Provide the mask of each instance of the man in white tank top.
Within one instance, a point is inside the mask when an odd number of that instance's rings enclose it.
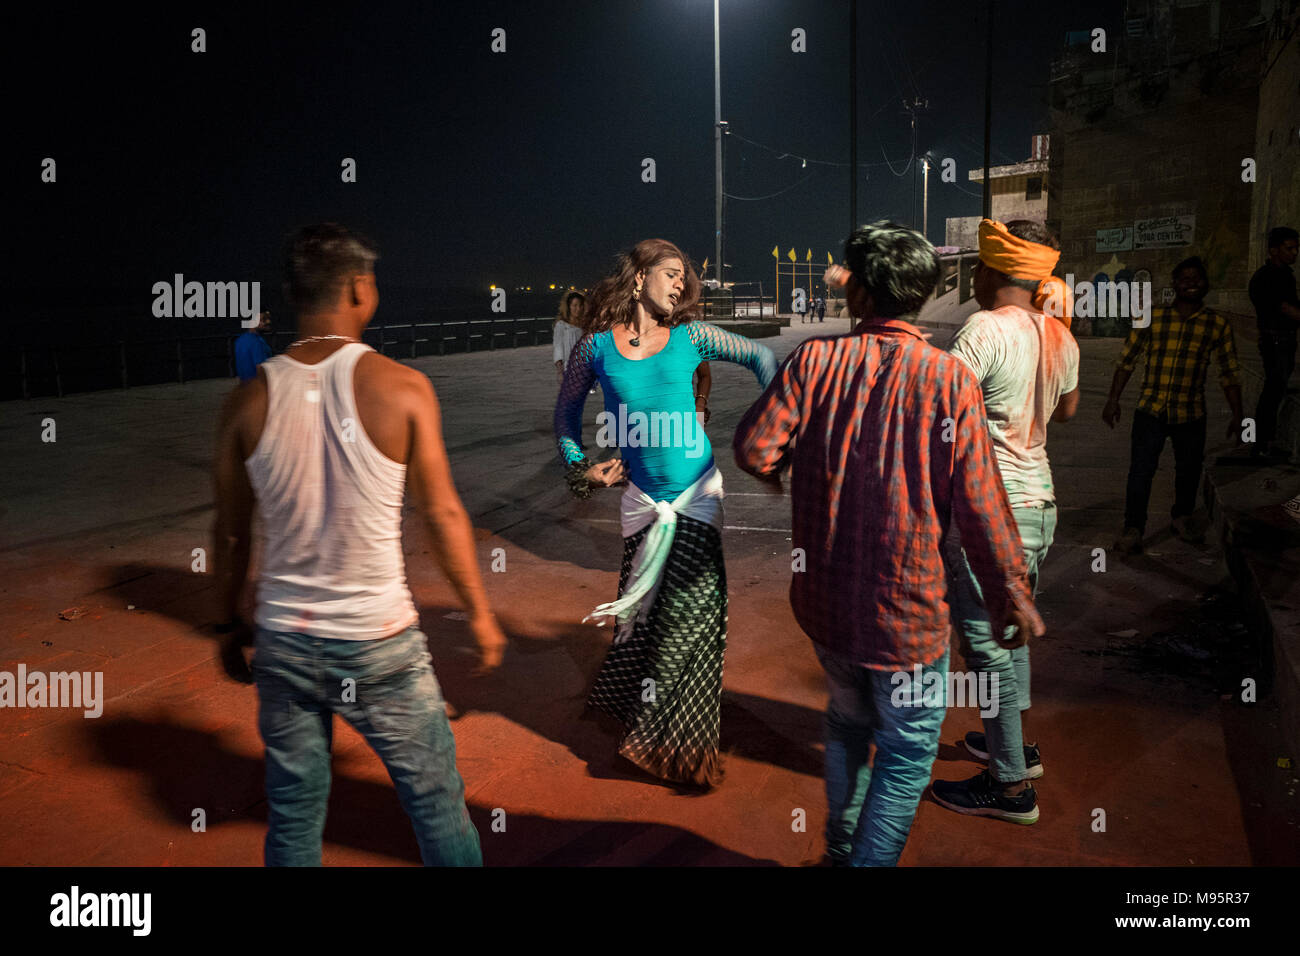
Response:
[[[289,252],[286,287],[299,316],[299,338],[282,354],[260,365],[258,377],[233,391],[222,412],[217,442],[214,548],[226,623],[221,657],[231,677],[258,684],[260,732],[266,745],[268,816],[266,865],[319,865],[329,787],[333,716],[338,713],[362,734],[383,760],[412,823],[425,865],[482,865],[478,837],[467,812],[451,728],[405,575],[400,528],[406,481],[431,533],[437,559],[470,615],[470,628],[482,654],[481,674],[500,664],[506,641],[489,608],[475,554],[472,526],[454,486],[442,437],[437,400],[428,377],[376,353],[359,341],[378,304],[373,246],[334,223],[301,229]],[[241,619],[241,595],[248,572],[253,508],[262,520],[264,536],[252,626]],[[240,648],[255,644],[251,672]]]

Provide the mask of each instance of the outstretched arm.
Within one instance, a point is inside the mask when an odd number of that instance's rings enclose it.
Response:
[[[618,458],[595,465],[586,457],[581,446],[583,409],[596,375],[592,364],[595,354],[592,336],[586,335],[573,347],[561,385],[554,414],[553,424],[560,455],[566,467],[566,478],[572,492],[579,497],[589,498],[591,486],[602,487],[617,484],[626,477],[625,464]]]
[[[581,446],[583,408],[596,376],[591,364],[594,353],[591,336],[584,336],[570,354],[570,360],[561,383],[554,415],[553,424],[560,455],[565,465],[572,465],[585,459]]]
[[[757,377],[761,387],[766,388],[776,373],[778,365],[771,350],[753,340],[702,322],[691,322],[686,327],[702,361],[720,360],[742,365],[752,371]]]
[[[786,464],[794,437],[799,430],[803,391],[803,360],[806,352],[801,346],[786,361],[762,395],[741,419],[732,442],[736,464],[743,470],[761,479],[770,480],[775,478]]]
[[[1120,418],[1119,400],[1138,360],[1145,350],[1150,339],[1150,326],[1143,328],[1134,328],[1130,330],[1117,364],[1107,402],[1102,411],[1102,418],[1113,429]]]
[[[1215,345],[1220,372],[1220,381],[1231,410],[1231,417],[1227,431],[1227,438],[1235,438],[1240,441],[1243,418],[1242,397],[1239,368],[1231,325],[1225,319]]]
[[[429,529],[436,559],[469,614],[469,627],[482,655],[478,673],[484,674],[496,668],[502,661],[506,640],[491,611],[478,563],[472,522],[456,490],[442,434],[440,409],[431,382],[422,373],[405,376],[405,400],[410,418],[411,449],[407,474],[412,498]]]

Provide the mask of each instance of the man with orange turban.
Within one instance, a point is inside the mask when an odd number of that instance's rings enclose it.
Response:
[[[1068,296],[1061,291],[1065,284],[1051,275],[1060,255],[1057,240],[1042,224],[1023,219],[1003,224],[984,219],[979,228],[979,258],[974,279],[974,295],[982,309],[971,316],[954,338],[949,350],[971,368],[980,383],[1000,475],[1018,530],[1032,588],[1036,593],[1039,569],[1054,538],[1056,514],[1052,476],[1045,448],[1047,421],[1067,421],[1078,408],[1079,349],[1068,329]],[[964,659],[975,673],[990,675],[978,683],[990,689],[994,699],[980,701],[985,732],[966,734],[965,745],[970,754],[988,762],[988,769],[967,781],[935,781],[932,791],[938,803],[960,813],[991,816],[1019,824],[1033,824],[1039,815],[1035,791],[1029,780],[1044,774],[1038,746],[1026,746],[1021,713],[1030,707],[1028,645],[1017,646],[1000,630],[995,633],[977,580],[963,550],[953,541],[945,551],[951,582],[949,593],[962,631]],[[1044,307],[1063,321],[1049,319]]]

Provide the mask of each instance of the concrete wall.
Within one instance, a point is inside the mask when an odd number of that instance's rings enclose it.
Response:
[[[1048,214],[1048,175],[1045,171],[1031,174],[1044,180],[1042,189],[1037,199],[1025,199],[1030,174],[996,177],[992,181],[991,213],[995,220],[1004,222],[1015,219],[1045,220]],[[978,246],[978,226],[982,216],[949,218],[945,220],[945,245],[975,250]],[[975,181],[976,188],[983,189],[982,181]]]
[[[1026,199],[1026,191],[1030,175],[1019,175],[1003,177],[997,177],[992,180],[992,193],[991,208],[993,219],[1003,222],[1014,219],[1028,219],[1042,221],[1046,218],[1048,201],[1047,180],[1047,173],[1037,173],[1033,175],[1043,180],[1043,187],[1037,199]]]
[[[1279,8],[1277,20],[1272,23],[1261,70],[1268,69],[1261,82],[1254,157],[1257,161],[1257,180],[1252,191],[1250,251],[1250,269],[1258,268],[1267,257],[1266,232],[1274,226],[1285,225],[1300,229],[1300,38],[1300,3],[1294,3],[1288,16]]]
[[[1155,291],[1171,285],[1170,274],[1175,263],[1188,256],[1198,254],[1206,261],[1212,285],[1208,303],[1227,309],[1241,310],[1250,273],[1251,206],[1253,185],[1241,182],[1242,160],[1255,152],[1257,91],[1249,90],[1161,106],[1142,113],[1116,115],[1053,138],[1053,177],[1049,220],[1061,237],[1063,253],[1058,273],[1074,273],[1078,282],[1104,271],[1113,278],[1119,270],[1149,270]],[[1195,215],[1195,233],[1190,247],[1097,252],[1097,230],[1132,225],[1136,220],[1175,215]]]

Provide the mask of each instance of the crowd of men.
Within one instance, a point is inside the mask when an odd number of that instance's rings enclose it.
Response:
[[[946,677],[953,642],[970,670],[997,690],[982,733],[966,734],[965,747],[988,768],[967,781],[933,781],[933,797],[948,810],[1029,825],[1040,819],[1033,781],[1044,776],[1043,752],[1024,731],[1030,700],[1029,642],[1045,632],[1035,601],[1039,571],[1053,542],[1058,518],[1046,447],[1048,424],[1067,422],[1079,408],[1079,350],[1064,316],[1049,308],[1060,243],[1040,222],[983,220],[973,289],[980,308],[959,330],[948,352],[933,347],[914,323],[940,278],[938,256],[922,234],[880,221],[855,230],[825,281],[842,292],[855,325],[847,335],[812,337],[794,350],[737,426],[732,449],[739,468],[770,482],[792,466],[793,541],[806,555],[806,567],[792,577],[791,604],[825,671],[830,694],[826,717],[827,861],[839,865],[896,864],[932,770],[947,703],[927,679],[914,680],[899,704],[897,674]],[[441,697],[402,571],[400,532],[405,466],[443,567],[467,608],[486,671],[500,664],[506,643],[486,601],[470,523],[453,485],[429,379],[364,347],[359,340],[377,305],[371,249],[337,225],[303,230],[288,266],[300,321],[293,361],[262,361],[253,336],[239,354],[252,380],[234,392],[220,424],[215,539],[227,625],[223,658],[232,676],[258,684],[268,765],[267,863],[318,863],[329,782],[330,719],[336,711],[358,727],[388,765],[428,863],[481,863]],[[1102,416],[1114,428],[1125,384],[1140,361],[1145,371],[1134,419],[1121,551],[1141,549],[1152,482],[1166,438],[1176,453],[1172,530],[1188,541],[1206,441],[1205,379],[1213,359],[1232,414],[1227,434],[1248,442],[1232,328],[1224,316],[1204,304],[1210,281],[1204,262],[1193,256],[1173,269],[1175,300],[1129,331]],[[1294,363],[1300,315],[1293,272],[1298,233],[1281,226],[1268,235],[1268,260],[1250,280],[1267,380],[1255,411],[1258,461],[1278,453],[1277,416]],[[255,626],[241,617],[240,592],[248,571],[251,513],[258,506],[270,530]],[[358,418],[371,442],[340,440],[322,423],[329,416]],[[339,701],[333,684],[340,675],[359,675],[359,699]],[[337,487],[348,499],[345,511],[307,505]],[[255,637],[255,673],[241,652]]]

